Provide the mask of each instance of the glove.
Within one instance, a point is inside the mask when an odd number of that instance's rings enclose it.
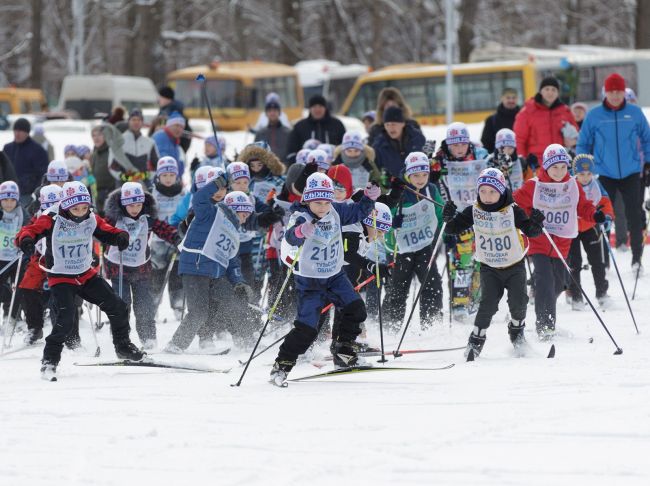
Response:
[[[200,164],[200,159],[199,161],[198,157],[194,157],[194,158],[191,163],[190,167],[190,171],[193,172],[197,169]]]
[[[435,152],[436,145],[436,141],[434,140],[426,140],[426,141],[422,148],[422,152],[427,155],[430,159],[434,156]]]
[[[443,241],[447,247],[452,248],[456,245],[458,240],[457,239],[456,235],[452,234],[444,233],[443,236]]]
[[[603,211],[599,209],[593,214],[593,218],[596,223],[600,224],[605,223],[606,219],[606,215]]]
[[[254,291],[250,286],[242,282],[235,285],[234,290],[235,295],[239,300],[244,300],[248,303],[253,301],[254,297]]]
[[[379,263],[379,270],[380,278],[383,280],[391,276],[391,268],[387,265],[383,263]],[[377,266],[375,262],[368,262],[367,269],[371,275],[376,275],[377,271]]]
[[[307,221],[299,226],[296,230],[296,236],[299,238],[311,238],[314,234],[316,229],[316,225],[312,222]]]
[[[538,159],[535,154],[530,153],[532,154],[529,154],[526,160],[527,160],[527,165],[534,171],[538,168],[539,164],[538,163]]]
[[[647,164],[644,164],[643,176],[643,180],[645,187],[650,187],[650,163],[645,163]]]
[[[379,197],[381,195],[381,191],[380,187],[375,184],[369,182],[364,190],[364,195],[373,201],[376,201]]]
[[[447,223],[451,222],[454,218],[456,214],[457,210],[457,208],[454,202],[452,201],[448,201],[445,205],[443,209],[443,221]]]
[[[267,228],[277,222],[281,222],[284,212],[281,207],[279,208],[282,213],[280,214],[276,211],[276,207],[272,210],[263,212],[264,213],[259,214],[257,218],[257,222],[260,227]]]
[[[399,177],[392,177],[390,181],[390,186],[389,186],[391,190],[402,190],[405,184],[404,180],[403,182]]]
[[[533,208],[533,209],[529,218],[533,223],[542,226],[542,224],[545,220],[545,216],[544,216],[543,212],[537,209]]]
[[[396,214],[394,218],[393,217],[392,225],[393,229],[398,229],[402,227],[404,218],[403,214]]]
[[[228,183],[226,178],[225,175],[219,175],[214,181],[214,182],[218,189],[228,188]]]
[[[503,172],[509,173],[511,171],[513,163],[510,156],[503,153],[499,153],[497,157],[498,162],[499,166],[499,169]]]
[[[21,239],[19,246],[21,250],[24,254],[26,256],[30,256],[34,254],[35,250],[35,242],[31,237],[27,236],[26,236]]]
[[[602,227],[605,232],[609,232],[611,229],[612,224],[612,220],[611,216],[607,215],[605,215],[605,220],[602,224]]]
[[[123,232],[118,233],[115,238],[116,246],[118,247],[119,251],[124,251],[129,245],[129,235],[128,233],[123,231]]]
[[[98,254],[93,251],[92,255],[92,259],[91,266],[94,267],[98,267],[100,264],[100,259]]]
[[[179,232],[177,231],[175,235],[172,238],[172,245],[176,247],[178,247],[181,243],[183,239],[183,238]]]

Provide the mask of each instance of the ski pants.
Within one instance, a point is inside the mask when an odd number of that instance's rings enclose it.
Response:
[[[560,259],[540,254],[533,254],[531,257],[534,267],[533,276],[535,293],[536,328],[539,333],[545,330],[554,330],[556,321],[556,307],[557,297],[564,291],[566,283],[567,276],[565,267]]]
[[[507,268],[495,268],[481,263],[480,270],[481,296],[479,307],[475,319],[474,325],[480,329],[487,329],[490,325],[492,317],[496,314],[500,300],[507,289],[507,301],[512,321],[520,321],[525,320],[528,300],[526,281],[527,277],[524,259]]]
[[[133,307],[136,322],[135,326],[139,339],[143,343],[147,340],[156,339],[155,313],[156,314],[155,302],[151,291],[150,274],[143,278],[143,275],[137,275],[137,278],[132,278],[127,272],[123,276],[123,291],[122,299],[126,304],[129,309]],[[111,281],[114,292],[119,292],[119,278],[113,278]]]
[[[4,315],[8,314],[13,292],[12,288],[15,280],[18,262],[16,260],[4,273],[0,274],[0,301],[3,303]],[[14,304],[11,317],[17,320],[21,307],[23,290],[19,288],[16,288],[16,295],[14,299]],[[23,260],[21,267],[21,273],[18,280],[19,283],[24,276],[28,262],[27,258]],[[0,261],[0,269],[10,262],[8,261]]]
[[[606,278],[606,269],[605,250],[603,246],[600,233],[595,227],[579,234],[572,242],[568,258],[568,264],[571,269],[571,273],[577,284],[570,282],[569,287],[573,299],[581,302],[583,299],[582,293],[578,284],[580,284],[580,275],[583,263],[581,249],[581,243],[587,255],[587,259],[590,265],[596,288],[596,297],[599,298],[606,294],[608,287],[608,282]]]
[[[178,273],[179,260],[177,258],[172,266],[171,272],[167,284],[169,298],[172,309],[179,310],[183,309],[183,289],[181,276]],[[158,302],[162,300],[162,292],[164,292],[166,268],[164,269],[153,269],[151,273],[150,286],[152,297],[155,297],[155,302]]]
[[[100,307],[109,319],[111,328],[113,343],[129,341],[129,335],[130,329],[126,304],[119,297],[105,280],[97,275],[95,275],[83,284],[79,285],[60,283],[51,287],[51,303],[54,316],[52,332],[46,339],[46,343],[43,354],[43,361],[56,364],[60,361],[61,352],[66,339],[73,329],[78,307],[75,301],[77,296]]]

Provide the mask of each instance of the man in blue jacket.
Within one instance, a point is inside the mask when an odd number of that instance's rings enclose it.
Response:
[[[625,101],[625,80],[618,73],[613,73],[604,80],[605,98],[602,103],[589,111],[582,125],[576,150],[578,154],[585,153],[594,155],[596,172],[600,174],[599,180],[610,195],[613,205],[618,191],[622,194],[629,228],[632,252],[632,266],[634,271],[642,271],[641,258],[643,247],[642,197],[641,180],[647,188],[650,184],[650,129],[648,121],[640,108]],[[642,168],[641,153],[645,162]]]

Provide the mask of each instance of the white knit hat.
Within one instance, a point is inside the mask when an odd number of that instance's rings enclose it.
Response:
[[[41,188],[39,196],[40,207],[42,211],[43,210],[47,209],[58,202],[63,198],[63,188],[55,184],[51,184]]]
[[[63,193],[63,197],[60,203],[61,209],[66,210],[81,204],[91,204],[91,197],[88,190],[84,184],[78,181],[71,181],[65,183],[62,189]]]
[[[47,181],[52,182],[65,182],[69,180],[69,174],[67,166],[65,162],[60,160],[52,160],[48,165],[46,176]]]
[[[313,173],[307,178],[305,188],[303,192],[302,198],[304,202],[319,201],[334,201],[334,195],[333,182],[326,174],[318,173]]]
[[[376,225],[377,229],[381,230],[386,232],[390,230],[392,226],[392,214],[389,207],[385,204],[380,202],[375,202],[375,209],[361,222],[367,226],[374,226],[374,216],[376,213]]]
[[[228,207],[237,212],[241,212],[254,213],[254,206],[249,196],[247,196],[244,192],[240,191],[234,191],[227,194],[224,200],[225,203]]]
[[[142,186],[139,182],[127,182],[122,185],[121,190],[120,200],[122,205],[125,206],[132,204],[143,203],[145,202],[145,195],[144,190]]]
[[[409,176],[416,173],[420,173],[424,172],[429,173],[430,171],[430,163],[429,159],[425,153],[421,152],[412,152],[405,158],[405,175]]]
[[[232,162],[226,168],[228,175],[229,181],[234,181],[238,179],[243,178],[250,180],[250,170],[247,164],[242,162]]]

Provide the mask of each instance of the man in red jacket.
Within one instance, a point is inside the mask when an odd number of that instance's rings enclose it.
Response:
[[[573,115],[568,106],[560,101],[559,97],[560,91],[560,85],[557,79],[553,77],[547,77],[542,80],[539,92],[527,101],[516,117],[513,129],[516,135],[517,145],[517,153],[521,156],[527,158],[528,165],[534,172],[538,167],[544,151],[549,144],[563,144],[562,128],[568,123],[578,128]]]
[[[578,236],[579,227],[578,216],[586,222],[604,223],[607,216],[587,198],[581,186],[567,171],[571,160],[564,147],[558,144],[552,144],[547,147],[543,155],[543,165],[538,171],[538,176],[525,182],[523,186],[514,193],[515,202],[530,215],[534,207],[544,213],[544,226],[561,253],[561,257],[566,259],[573,239]],[[555,331],[556,313],[556,300],[565,288],[566,280],[566,271],[560,257],[555,251],[545,234],[529,240],[529,253],[535,266],[533,274],[535,293],[536,328],[540,338],[545,340],[553,337]]]

